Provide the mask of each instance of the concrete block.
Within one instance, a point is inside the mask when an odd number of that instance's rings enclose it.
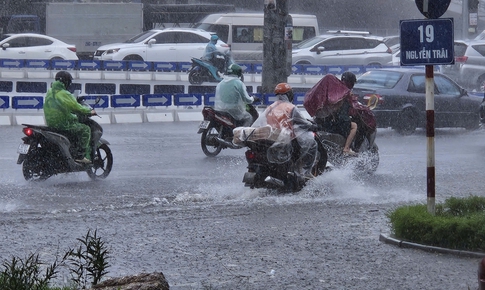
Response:
[[[177,120],[180,121],[201,121],[203,120],[203,116],[201,112],[177,112]]]
[[[174,120],[173,112],[148,112],[144,115],[146,115],[146,118],[147,122],[173,122]]]
[[[1,77],[4,78],[8,79],[9,78],[25,78],[25,74],[24,71],[1,71]]]
[[[262,75],[258,74],[255,74],[253,77],[253,82],[258,83],[262,83]]]
[[[43,115],[19,115],[15,116],[15,124],[12,125],[15,125],[27,124],[36,125],[46,125],[45,120]]]
[[[97,114],[101,117],[97,117],[97,116],[92,117],[94,121],[95,121],[100,124],[111,124],[111,114],[109,113],[106,114],[100,113]]]
[[[109,71],[104,73],[104,79],[109,80],[126,80],[127,78],[127,73],[125,72],[119,72]]]
[[[290,85],[304,83],[304,78],[303,80],[302,76],[296,75],[292,75],[288,76],[287,84],[288,82]]]
[[[129,75],[130,80],[134,80],[151,81],[152,79],[152,73],[150,72],[131,72]]]
[[[78,74],[78,78],[83,79],[88,79],[101,80],[102,78],[103,73],[100,71],[79,71]]]
[[[0,115],[0,126],[3,125],[12,125],[11,115]]]
[[[178,75],[177,73],[159,72],[158,73],[154,73],[154,76],[155,80],[160,81],[177,81],[178,79]]]
[[[27,71],[27,77],[30,78],[38,78],[43,79],[41,78],[48,79],[52,79],[51,72],[49,71]]]
[[[138,113],[113,113],[114,117],[114,122],[117,123],[143,123],[142,112]]]

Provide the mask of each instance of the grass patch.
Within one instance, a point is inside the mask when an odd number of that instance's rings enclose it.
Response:
[[[485,252],[485,197],[472,196],[465,198],[449,198],[442,204],[437,204],[436,207],[435,215],[428,213],[426,205],[412,205],[399,207],[394,210],[387,213],[391,227],[391,231],[394,237],[402,240],[432,246],[461,250]]]

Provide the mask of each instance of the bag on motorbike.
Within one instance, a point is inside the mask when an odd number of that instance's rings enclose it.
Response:
[[[250,127],[238,127],[233,130],[233,143],[239,145],[244,145],[244,141],[253,141],[265,139],[266,140],[275,141],[279,138],[280,132],[279,130],[275,129],[270,126],[256,127],[258,128]]]
[[[349,113],[352,117],[356,117],[361,119],[363,124],[366,125],[368,130],[372,131],[376,130],[377,125],[375,116],[371,110],[368,106],[364,105],[357,101],[352,101],[352,105],[350,109]]]
[[[349,96],[350,90],[343,82],[333,75],[327,73],[319,82],[313,86],[311,90],[306,93],[303,104],[305,108],[312,118],[319,112],[320,117],[326,117],[332,114],[339,108],[341,100]]]

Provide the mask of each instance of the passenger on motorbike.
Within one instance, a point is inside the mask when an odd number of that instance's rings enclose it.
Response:
[[[205,49],[204,55],[203,55],[201,59],[205,61],[209,62],[219,70],[217,71],[224,72],[225,70],[225,62],[224,55],[217,49],[216,45],[219,38],[219,37],[215,34],[211,36],[210,40]],[[222,58],[218,58],[218,56],[222,56]]]
[[[78,136],[84,152],[84,158],[75,161],[77,162],[86,164],[91,163],[90,148],[91,131],[90,127],[79,122],[76,114],[95,115],[95,111],[85,107],[78,103],[76,99],[68,90],[69,87],[73,79],[70,73],[65,71],[61,71],[56,74],[55,79],[46,95],[43,107],[45,119],[48,126],[59,130],[68,131],[73,135]]]
[[[279,99],[269,106],[253,126],[259,126],[270,125],[273,129],[278,129],[291,135],[291,139],[296,138],[297,141],[300,147],[300,155],[299,159],[302,163],[302,170],[300,173],[304,178],[309,179],[314,177],[311,171],[315,161],[317,153],[317,145],[312,131],[317,131],[317,125],[309,121],[303,117],[296,106],[292,104],[294,98],[294,94],[290,85],[286,83],[279,83],[275,88],[274,92]]]
[[[254,97],[248,95],[246,88],[243,82],[239,79],[242,74],[242,70],[240,66],[236,64],[230,65],[226,74],[221,82],[220,81],[216,87],[215,96],[215,110],[218,111],[226,112],[234,118],[238,126],[249,127],[254,121],[252,116],[246,109],[246,105],[254,102]]]
[[[347,138],[343,150],[344,154],[353,156],[357,154],[350,147],[355,136],[357,131],[357,124],[351,120],[351,116],[349,112],[352,106],[351,99],[352,93],[342,99],[339,109],[330,116],[322,117],[319,116],[318,111],[316,117],[316,122],[321,126],[324,131],[331,133],[339,134]],[[356,75],[348,71],[343,73],[341,77],[341,80],[351,91],[356,81]]]

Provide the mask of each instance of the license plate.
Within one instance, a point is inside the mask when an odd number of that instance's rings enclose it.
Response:
[[[207,129],[209,127],[210,121],[205,120],[201,122],[199,126],[200,129]]]
[[[22,154],[27,154],[29,150],[30,146],[29,144],[22,143],[18,146],[17,153]]]

